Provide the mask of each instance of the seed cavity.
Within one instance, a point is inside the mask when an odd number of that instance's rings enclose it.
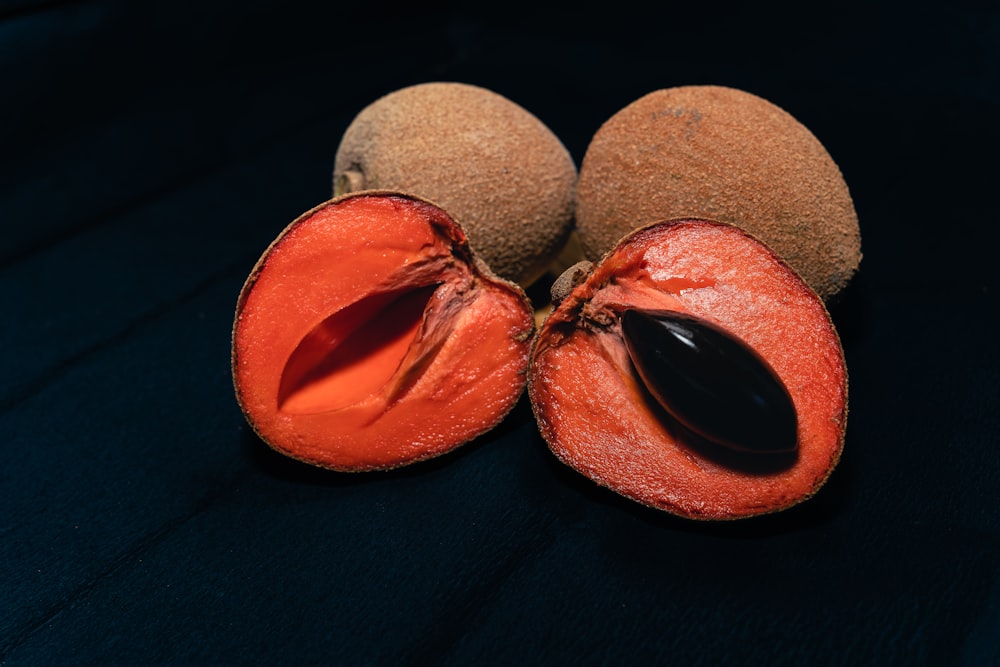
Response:
[[[289,357],[282,374],[278,399],[279,410],[289,414],[310,414],[334,410],[354,405],[382,389],[397,373],[421,326],[427,305],[438,284],[418,288],[384,292],[371,295],[332,314],[306,334]]]
[[[649,392],[671,417],[695,434],[711,442],[735,451],[755,453],[787,453],[797,449],[797,418],[795,408],[787,389],[771,366],[747,344],[718,325],[684,313],[666,310],[650,311],[626,308],[621,318],[624,341],[634,368]]]

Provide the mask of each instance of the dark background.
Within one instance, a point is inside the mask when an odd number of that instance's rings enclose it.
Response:
[[[616,2],[551,8],[535,3],[218,1],[187,2],[0,2],[0,437],[0,664],[551,664],[1000,665],[1000,542],[996,228],[1000,103],[1000,8],[996,2],[745,5]],[[724,525],[683,522],[623,500],[558,463],[540,440],[526,400],[495,431],[443,458],[395,472],[352,476],[316,470],[273,454],[248,430],[232,395],[228,341],[236,296],[256,257],[287,222],[329,196],[334,152],[343,129],[364,105],[397,87],[430,80],[464,81],[494,89],[536,114],[562,139],[579,165],[590,137],[608,116],[646,92],[675,85],[709,82],[747,89],[784,107],[815,133],[838,162],[852,191],[861,222],[864,257],[860,276],[833,310],[850,369],[850,417],[844,458],[826,487],[811,501],[784,514]]]

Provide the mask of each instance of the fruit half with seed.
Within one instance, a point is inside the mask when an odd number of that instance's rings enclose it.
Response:
[[[841,455],[847,419],[847,372],[840,339],[821,298],[771,249],[735,225],[700,219],[682,219],[651,224],[628,235],[588,272],[578,265],[553,298],[558,305],[542,325],[533,347],[528,382],[529,397],[542,434],[556,457],[601,485],[636,501],[687,518],[717,520],[742,518],[784,510],[812,496],[826,481]]]
[[[528,300],[520,287],[496,277],[474,255],[460,226],[441,208],[423,198],[395,192],[367,191],[335,198],[301,215],[280,234],[258,261],[239,295],[232,338],[232,370],[237,399],[250,425],[265,442],[281,453],[314,465],[344,471],[387,469],[440,455],[488,431],[501,421],[522,394],[534,321]]]

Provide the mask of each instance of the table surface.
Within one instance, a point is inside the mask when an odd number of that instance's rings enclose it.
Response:
[[[629,5],[551,10],[539,3],[338,3],[206,1],[200,4],[20,0],[0,7],[0,302],[3,306],[0,428],[5,448],[0,483],[0,664],[624,664],[911,665],[1000,664],[1000,542],[996,226],[1000,95],[1000,7],[973,0],[935,7],[869,2],[830,9],[631,9]],[[861,220],[864,258],[859,276],[832,310],[850,370],[850,415],[844,457],[823,491],[785,514],[721,525],[686,522],[624,500],[557,462],[541,439],[525,398],[496,430],[446,456],[394,472],[353,475],[317,470],[275,454],[250,432],[235,402],[228,363],[235,296],[262,250],[291,219],[329,197],[333,154],[346,125],[365,104],[398,87],[430,80],[464,81],[493,89],[532,111],[560,137],[579,165],[593,132],[615,111],[652,89],[711,82],[753,91],[790,111],[819,137],[845,173]]]

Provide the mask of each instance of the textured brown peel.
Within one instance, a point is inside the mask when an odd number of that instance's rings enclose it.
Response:
[[[334,185],[336,194],[367,188],[384,188],[413,193],[442,205],[461,223],[478,255],[500,276],[526,286],[536,280],[565,243],[571,230],[577,169],[569,153],[557,137],[539,119],[509,99],[480,87],[454,82],[431,82],[400,89],[374,101],[358,114],[343,135],[335,158]]]
[[[653,91],[616,113],[596,132],[582,162],[578,186],[576,220],[587,257],[596,261],[624,235],[639,226],[669,218],[698,216],[735,224],[763,240],[780,255],[826,300],[845,287],[857,270],[861,259],[859,223],[849,190],[837,165],[816,137],[790,114],[768,101],[744,91],[718,86],[686,86]]]

